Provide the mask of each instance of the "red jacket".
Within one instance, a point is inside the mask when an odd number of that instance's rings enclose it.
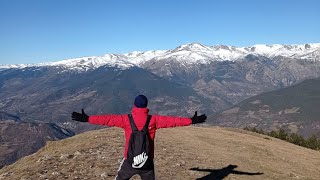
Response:
[[[93,115],[89,117],[89,123],[96,124],[100,125],[113,126],[119,127],[124,129],[125,133],[126,142],[125,146],[124,157],[127,158],[127,155],[128,145],[131,133],[132,132],[129,119],[127,114],[121,115],[112,115],[109,114],[105,115]],[[167,128],[179,126],[187,126],[191,124],[192,122],[190,118],[184,118],[180,117],[168,116],[153,115],[150,121],[149,126],[149,132],[152,142],[152,157],[154,157],[154,143],[155,133],[157,129],[162,128]],[[143,126],[145,125],[149,110],[148,108],[138,108],[134,107],[132,110],[132,114],[134,121],[136,125],[139,130],[142,130]]]

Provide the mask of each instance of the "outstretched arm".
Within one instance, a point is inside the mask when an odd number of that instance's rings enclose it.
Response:
[[[72,115],[72,120],[78,121],[81,122],[88,122],[92,124],[103,125],[110,126],[114,126],[118,127],[123,128],[125,127],[125,123],[126,119],[125,115],[109,115],[111,114],[103,115],[93,115],[89,116],[85,114],[83,109],[82,108],[82,113],[73,112]]]
[[[187,126],[191,124],[201,123],[205,122],[206,118],[206,115],[204,114],[200,115],[202,116],[197,116],[197,110],[192,118],[183,117],[167,116],[154,116],[156,119],[156,127],[157,129],[162,128],[167,128],[181,126]]]
[[[125,123],[127,115],[119,115],[111,114],[108,114],[104,115],[93,115],[89,117],[89,123],[94,124],[110,126],[114,126],[118,127],[123,128],[125,127]]]

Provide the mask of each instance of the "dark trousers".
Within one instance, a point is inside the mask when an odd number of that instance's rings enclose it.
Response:
[[[137,169],[132,167],[126,159],[125,158],[121,161],[117,176],[116,175],[115,180],[128,180],[133,176],[137,174],[140,175],[141,179],[144,180],[154,180],[155,178],[154,168],[154,164],[152,162],[152,165],[146,169],[140,170],[142,169]]]

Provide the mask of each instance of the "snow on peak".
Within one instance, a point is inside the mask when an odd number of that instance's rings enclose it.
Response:
[[[165,50],[154,50],[150,51],[142,52],[138,51],[134,51],[123,55],[126,56],[127,60],[132,63],[138,66],[142,63],[151,59],[158,57],[160,57],[166,54],[168,52]]]
[[[17,68],[21,68],[28,67],[28,64],[7,64],[9,65],[2,64],[4,65],[0,64],[0,69],[4,69]]]
[[[81,71],[90,69],[94,69],[105,65],[124,69],[136,66],[140,66],[144,63],[150,60],[155,60],[159,61],[168,59],[177,61],[188,64],[199,63],[205,64],[214,61],[222,61],[229,60],[234,61],[242,58],[249,54],[262,55],[270,58],[278,56],[306,59],[320,60],[320,43],[291,45],[285,45],[277,44],[269,45],[259,44],[248,47],[239,47],[220,45],[212,46],[208,46],[198,43],[189,43],[177,47],[171,50],[155,50],[142,52],[140,51],[135,51],[124,54],[106,54],[102,56],[81,57],[81,58],[68,59],[55,62],[51,62],[36,64],[0,65],[0,70],[11,68],[21,68],[37,66],[57,66]]]
[[[95,69],[101,66],[107,65],[110,66],[115,66],[119,68],[124,69],[134,66],[134,64],[127,61],[127,57],[123,55],[111,54],[107,54],[103,56],[98,56],[84,57],[80,58],[70,59],[54,62],[44,63],[40,64],[40,66],[60,66],[72,69],[76,69],[81,70]]]
[[[186,51],[197,51],[202,52],[207,51],[211,51],[213,50],[209,47],[199,43],[187,43],[189,44],[182,45],[174,49],[173,52],[181,51],[185,50]]]
[[[276,56],[280,56],[298,58],[314,58],[310,56],[304,56],[320,49],[320,43],[316,44],[311,44],[293,45],[279,45],[281,44],[266,45],[260,44],[249,47],[243,48],[246,49],[249,53],[256,54],[266,56],[271,58]]]
[[[6,65],[0,65],[0,69],[16,68],[35,67],[42,67],[46,66],[53,67],[61,67],[66,68],[72,70],[82,71],[86,71],[89,69],[95,69],[103,65],[115,67],[122,69],[127,69],[127,68],[135,66],[133,63],[127,61],[127,57],[123,55],[109,54],[105,54],[107,55],[101,56],[82,57],[80,58],[68,59],[54,62],[50,62],[35,64],[28,64]]]

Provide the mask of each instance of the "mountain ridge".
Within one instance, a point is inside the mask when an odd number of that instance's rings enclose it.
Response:
[[[102,56],[92,56],[68,59],[54,62],[50,62],[35,64],[16,64],[0,65],[0,69],[33,67],[52,66],[59,66],[71,69],[75,69],[81,71],[85,71],[89,69],[94,69],[104,65],[115,66],[122,68],[126,68],[134,66],[139,66],[153,59],[160,60],[169,58],[193,64],[196,63],[207,64],[213,61],[232,61],[240,59],[249,54],[260,55],[265,56],[269,58],[279,56],[294,58],[311,59],[320,60],[319,51],[320,53],[320,43],[300,44],[286,45],[288,44],[279,44],[267,45],[261,44],[245,47],[226,46],[224,45],[208,46],[198,43],[188,43],[169,50],[153,50],[141,52],[139,51],[135,51],[123,54],[106,54]]]

